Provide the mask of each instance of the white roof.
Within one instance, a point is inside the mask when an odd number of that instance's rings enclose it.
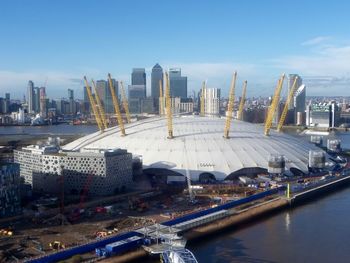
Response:
[[[173,118],[174,139],[167,139],[167,120],[162,117],[155,117],[125,125],[127,135],[122,138],[118,127],[110,128],[103,133],[97,132],[81,138],[64,146],[64,150],[78,150],[84,148],[119,148],[126,149],[134,155],[142,156],[144,168],[163,168],[170,169],[185,175],[188,168],[192,179],[197,180],[202,172],[212,173],[218,179],[223,179],[230,174],[243,168],[256,167],[267,168],[269,154],[281,154],[285,156],[286,162],[286,168],[295,167],[303,171],[308,171],[308,150],[316,150],[315,146],[301,139],[285,134],[272,131],[270,136],[265,136],[263,126],[235,120],[232,121],[229,140],[222,137],[225,124],[225,118],[216,118],[193,116],[178,116]]]

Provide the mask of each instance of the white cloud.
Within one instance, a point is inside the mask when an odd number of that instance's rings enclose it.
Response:
[[[317,45],[326,41],[327,40],[331,39],[330,38],[329,36],[317,36],[319,37],[315,37],[311,39],[307,40],[302,43],[302,45],[307,46]]]

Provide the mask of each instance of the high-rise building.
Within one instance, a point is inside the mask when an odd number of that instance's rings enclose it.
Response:
[[[9,101],[10,101],[10,93],[5,93],[5,99]]]
[[[87,91],[85,86],[84,85],[83,92],[84,96],[83,107],[82,112],[86,114],[88,114],[90,111],[90,103]],[[89,87],[89,88],[91,92],[91,87]]]
[[[218,116],[220,112],[220,89],[216,88],[207,88],[205,89],[204,90],[204,111],[206,115],[214,116]]]
[[[28,83],[27,92],[27,99],[28,109],[28,113],[33,113],[34,111],[34,85],[33,81],[30,80]]]
[[[161,66],[157,63],[152,69],[151,78],[151,97],[157,100],[158,101],[160,95],[160,91],[159,82],[161,82],[163,88],[163,70]]]
[[[41,117],[46,118],[47,114],[47,109],[46,105],[47,107],[46,92],[45,87],[40,87],[40,113]]]
[[[70,100],[74,100],[74,91],[72,89],[68,89],[68,99]]]
[[[74,91],[72,89],[68,89],[68,93],[69,105],[69,113],[72,114],[76,114],[76,104],[74,100]]]
[[[187,77],[181,76],[181,69],[179,68],[173,68],[169,70],[170,90],[171,97],[174,97],[187,98]]]
[[[105,108],[105,112],[108,113],[114,113],[114,108],[113,101],[109,85],[109,81],[107,81],[107,89],[105,95],[106,93],[105,102],[104,100]],[[112,84],[113,84],[116,97],[118,98],[119,90],[119,82],[114,79],[112,79]]]
[[[301,85],[296,91],[294,95],[294,103],[295,116],[296,124],[299,125],[305,125],[305,120],[306,100],[306,87],[305,85]]]
[[[298,89],[302,84],[302,78],[297,74],[289,74],[288,79],[288,93],[289,95],[290,91],[292,88],[296,77],[298,77],[297,81],[296,82],[296,89]],[[288,109],[294,109],[294,104],[290,103]]]
[[[131,84],[134,85],[144,85],[146,89],[146,76],[145,69],[143,68],[133,68],[131,78]]]
[[[145,87],[144,85],[129,85],[128,88],[129,105],[129,109],[131,113],[141,113],[141,101],[146,98],[146,94]]]
[[[37,113],[41,112],[40,111],[40,89],[37,87],[35,87],[34,90],[34,111]]]

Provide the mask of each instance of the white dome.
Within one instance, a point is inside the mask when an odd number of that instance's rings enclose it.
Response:
[[[268,159],[271,154],[281,154],[285,156],[287,169],[293,167],[297,168],[305,172],[308,170],[308,152],[317,148],[312,144],[289,135],[272,131],[270,136],[265,136],[263,126],[235,120],[232,121],[229,140],[222,137],[226,119],[194,116],[179,116],[173,118],[174,139],[167,139],[167,122],[166,118],[155,117],[125,125],[126,137],[121,137],[118,127],[110,128],[103,133],[97,132],[81,138],[64,146],[64,150],[78,150],[84,148],[119,148],[126,149],[134,155],[142,156],[144,169],[149,168],[166,168],[186,175],[186,169],[189,170],[192,180],[198,180],[200,174],[206,172],[213,174],[219,180],[223,180],[230,174],[244,168],[263,168],[267,169]]]

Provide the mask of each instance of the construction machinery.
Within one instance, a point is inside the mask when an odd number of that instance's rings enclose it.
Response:
[[[79,205],[77,208],[73,209],[71,213],[68,218],[71,223],[75,222],[80,219],[80,217],[84,210],[84,206],[86,197],[88,194],[89,189],[92,183],[94,175],[93,173],[90,173],[87,178],[86,180],[80,196],[80,200]]]
[[[54,241],[50,243],[49,244],[50,248],[54,250],[58,250],[65,249],[65,246],[62,242],[58,241]]]
[[[247,81],[244,81],[243,86],[242,95],[239,106],[237,117],[238,120],[242,120],[243,118],[243,111],[246,98],[246,93]]]
[[[129,109],[128,103],[125,91],[123,82],[121,80],[120,83],[121,90],[122,104],[126,115],[127,123],[131,123],[131,119]]]
[[[162,80],[159,80],[159,95],[160,93],[159,98],[159,114],[162,115],[164,114],[164,100],[163,93]]]
[[[92,94],[90,85],[89,84],[87,80],[86,76],[84,76],[85,87],[88,95],[91,107],[95,116],[96,122],[98,126],[99,130],[103,132],[104,131],[104,127],[99,115],[99,112],[96,106],[96,103]]]
[[[280,78],[276,87],[274,95],[269,109],[268,112],[265,123],[265,128],[264,132],[266,136],[269,136],[270,130],[272,126],[272,122],[278,105],[280,100],[280,94],[282,89],[285,76],[285,74],[283,74],[281,78]]]
[[[126,135],[124,125],[120,111],[119,104],[117,97],[115,93],[115,90],[111,76],[111,75],[112,74],[108,73],[109,86],[115,111],[118,123],[122,136],[124,136]]]
[[[172,115],[172,111],[170,93],[170,83],[169,76],[167,72],[165,72],[166,88],[166,105],[167,117],[168,135],[167,139],[172,139],[173,137],[173,130]]]
[[[92,83],[94,88],[96,102],[97,102],[98,109],[100,116],[104,129],[107,129],[108,127],[108,126],[104,109],[99,96],[97,90],[96,84],[95,84],[94,80],[91,80]]]
[[[237,72],[235,71],[232,78],[230,89],[229,97],[228,108],[225,125],[224,134],[224,138],[228,139],[229,137],[229,131],[230,129],[233,112],[234,103],[235,95],[235,85],[237,76]]]
[[[200,116],[205,116],[205,106],[204,95],[206,87],[206,82],[204,81],[203,80],[201,93],[200,104]]]
[[[296,85],[298,77],[299,76],[296,76],[293,83],[292,87],[289,93],[285,104],[277,127],[277,131],[280,132],[284,124],[288,111],[289,106],[292,101],[296,89]]]

